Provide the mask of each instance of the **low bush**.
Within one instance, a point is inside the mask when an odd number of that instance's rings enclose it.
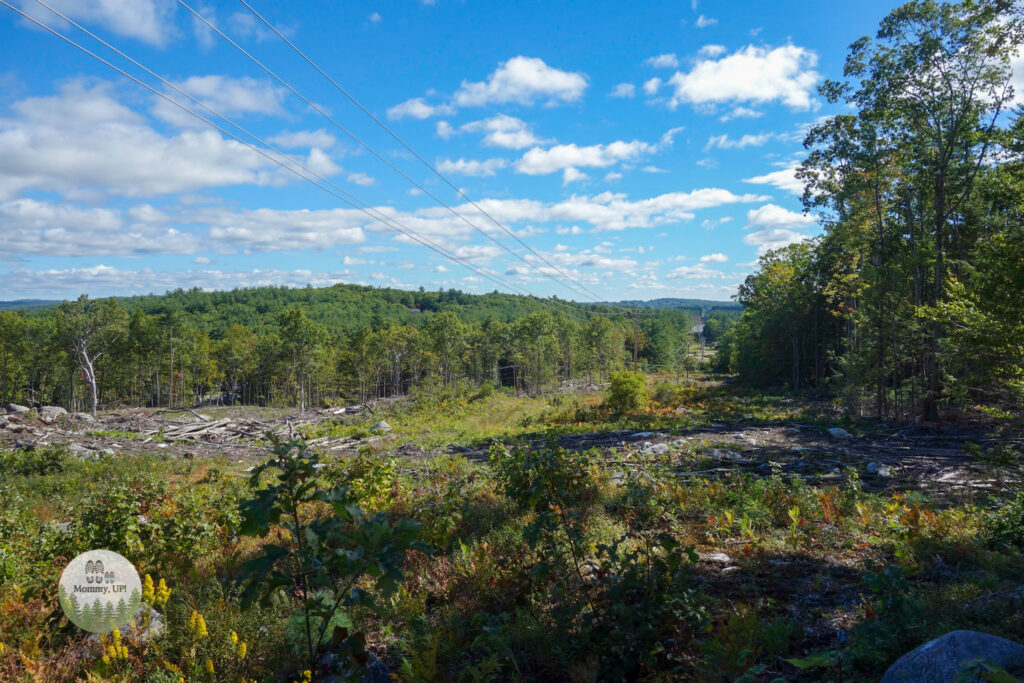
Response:
[[[619,415],[633,412],[637,412],[646,408],[650,398],[646,383],[646,379],[643,374],[626,371],[612,373],[610,380],[609,392],[604,405],[613,413]]]

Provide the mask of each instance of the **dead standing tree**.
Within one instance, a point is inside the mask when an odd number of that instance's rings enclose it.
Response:
[[[82,371],[90,392],[92,416],[96,415],[98,404],[97,365],[100,358],[116,343],[125,327],[127,316],[115,299],[90,300],[84,293],[76,301],[63,301],[58,310],[58,329],[66,346]]]

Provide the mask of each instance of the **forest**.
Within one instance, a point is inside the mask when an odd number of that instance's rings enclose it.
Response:
[[[840,396],[848,410],[892,420],[930,420],[956,416],[977,407],[999,416],[1020,417],[1024,396],[1024,206],[1024,123],[1019,106],[1021,94],[1010,85],[1010,61],[1021,45],[1021,24],[1010,3],[987,3],[911,3],[892,13],[881,25],[877,40],[862,39],[851,45],[842,80],[824,83],[820,93],[832,103],[847,105],[849,113],[829,117],[810,128],[803,143],[808,153],[798,168],[805,210],[819,217],[824,230],[820,238],[763,255],[758,272],[747,278],[737,294],[744,315],[723,341],[720,365],[750,383]]]
[[[0,402],[35,405],[62,404],[73,411],[122,406],[171,406],[233,403],[306,407],[325,400],[358,402],[403,394],[423,382],[505,385],[534,394],[561,381],[585,378],[594,384],[631,361],[636,346],[638,367],[688,374],[697,362],[688,353],[697,343],[690,331],[705,310],[714,316],[707,333],[714,338],[723,323],[739,315],[728,303],[691,301],[701,309],[655,309],[639,315],[624,306],[588,305],[502,294],[470,295],[458,291],[420,292],[339,285],[323,289],[258,288],[225,292],[177,291],[161,296],[92,300],[85,296],[50,309],[0,312]]]

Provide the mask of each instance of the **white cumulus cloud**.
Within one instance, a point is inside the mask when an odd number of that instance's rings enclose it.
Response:
[[[453,97],[454,104],[461,106],[482,106],[494,104],[517,103],[523,105],[531,105],[538,101],[553,104],[573,103],[581,98],[587,86],[586,74],[563,71],[548,65],[541,59],[522,56],[517,56],[503,63],[483,82],[464,81]]]
[[[793,109],[806,110],[814,106],[811,94],[820,76],[814,69],[817,64],[817,54],[807,49],[792,44],[772,49],[750,45],[720,59],[712,58],[699,59],[689,72],[676,72],[668,82],[675,89],[668,106],[674,107],[681,103],[698,104],[753,102],[758,103],[779,102]]]
[[[176,4],[168,0],[50,0],[50,5],[71,19],[86,24],[98,24],[117,34],[157,46],[165,46],[175,34],[173,19]],[[33,0],[20,0],[19,4],[22,11],[45,24],[56,27],[71,27],[67,23]]]
[[[447,104],[439,104],[435,105],[429,104],[421,97],[417,97],[408,100],[392,107],[387,110],[387,117],[392,120],[397,120],[405,118],[424,119],[440,115],[450,115],[454,113],[454,108]]]
[[[464,133],[485,133],[483,140],[485,146],[513,149],[520,149],[550,142],[551,141],[536,136],[529,124],[518,118],[503,114],[499,114],[491,118],[470,122],[456,128],[444,121],[439,121],[437,125],[437,132],[440,137],[448,139],[454,135]]]
[[[765,144],[776,137],[773,133],[760,133],[758,134],[745,134],[739,138],[730,138],[728,134],[724,134],[717,136],[711,136],[705,146],[703,151],[708,151],[715,148],[726,149],[741,149],[753,146],[761,146]]]
[[[713,253],[701,257],[699,262],[706,263],[711,262],[720,263],[724,263],[728,261],[728,259],[726,255],[722,253]]]
[[[744,179],[744,182],[762,185],[770,185],[799,196],[803,194],[803,183],[795,177],[795,172],[799,164],[795,162],[790,162],[785,164],[778,170],[762,175]]]
[[[636,91],[635,85],[631,83],[618,83],[613,89],[610,96],[617,98],[631,98],[635,97]]]
[[[176,82],[175,85],[218,113],[232,118],[247,114],[278,115],[282,113],[281,105],[286,91],[267,82],[248,77],[236,78],[220,75],[191,76],[183,81]],[[208,125],[163,98],[154,98],[153,114],[174,125],[204,128]],[[173,100],[209,118],[211,114],[168,87],[164,93]]]
[[[104,195],[139,197],[241,184],[282,184],[285,178],[275,164],[245,146],[210,130],[196,131],[186,129],[175,136],[166,136],[152,128],[144,117],[119,103],[112,95],[112,84],[102,83],[88,87],[80,81],[66,82],[56,96],[27,98],[12,105],[13,116],[0,119],[0,200],[12,197],[23,190],[38,189],[73,197]]]
[[[515,163],[515,170],[519,173],[530,175],[545,175],[560,171],[566,172],[571,169],[566,176],[566,181],[580,178],[576,174],[579,168],[605,168],[621,162],[634,161],[646,155],[656,153],[671,147],[674,136],[681,128],[674,128],[665,133],[658,143],[650,143],[638,140],[627,142],[623,141],[585,146],[579,146],[574,143],[558,145],[545,149],[536,146],[527,152]]]
[[[816,224],[816,219],[810,215],[791,211],[777,205],[768,203],[756,209],[749,210],[747,216],[747,227],[796,228],[806,228]]]
[[[487,177],[495,175],[495,171],[504,168],[507,164],[506,159],[496,158],[481,160],[470,160],[459,158],[458,160],[442,159],[438,160],[436,167],[441,172],[476,177]]]
[[[677,68],[679,64],[678,56],[672,52],[651,57],[646,60],[647,64],[655,68]]]

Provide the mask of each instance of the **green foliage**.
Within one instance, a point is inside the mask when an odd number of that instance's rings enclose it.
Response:
[[[919,0],[895,8],[883,19],[874,38],[864,37],[851,44],[841,82],[827,80],[819,89],[824,98],[848,112],[823,119],[809,129],[803,145],[810,151],[795,175],[804,184],[803,206],[822,217],[823,236],[809,243],[794,245],[762,256],[758,272],[748,278],[736,296],[746,310],[720,344],[719,364],[750,384],[835,391],[851,412],[870,413],[886,420],[933,419],[979,406],[997,415],[1021,416],[1024,356],[1020,346],[1022,311],[1018,292],[1024,277],[1021,255],[1022,160],[1024,128],[1018,117],[1004,115],[1012,104],[1011,63],[1024,31],[1024,19],[1010,4],[997,0],[938,2]]]
[[[347,489],[350,496],[363,510],[374,511],[385,509],[400,494],[401,482],[398,476],[398,462],[394,458],[378,456],[371,454],[362,454],[353,458],[335,460],[326,465],[321,471],[322,477],[336,487]]]
[[[1016,497],[1000,506],[991,516],[988,525],[988,537],[991,543],[997,547],[1006,547],[1015,546],[1019,548],[1024,548],[1024,492],[1019,492]]]
[[[669,670],[680,661],[682,651],[699,631],[706,618],[705,608],[690,568],[699,559],[692,546],[683,547],[670,533],[627,535],[611,544],[602,544],[597,547],[596,577],[601,580],[592,598],[593,609],[584,615],[585,650],[599,655],[601,680],[632,680],[645,671]]]
[[[71,536],[80,549],[105,548],[119,552],[145,566],[190,565],[213,552],[221,543],[237,534],[239,520],[236,511],[236,501],[240,492],[238,487],[221,484],[184,487],[172,486],[165,479],[143,474],[127,474],[112,479],[88,494],[69,511]]]
[[[598,465],[599,452],[572,450],[558,447],[552,438],[546,447],[534,449],[524,446],[514,446],[510,448],[501,442],[496,442],[491,446],[490,461],[501,492],[523,509],[544,513],[558,506],[585,507],[591,506],[597,502],[602,473]]]
[[[348,488],[328,486],[318,474],[319,459],[300,441],[283,442],[268,434],[274,445],[274,457],[255,469],[249,482],[254,497],[242,504],[242,534],[265,539],[275,526],[285,534],[281,543],[264,541],[258,554],[243,565],[239,581],[244,587],[242,605],[251,605],[257,598],[265,605],[284,588],[299,595],[304,646],[303,654],[309,668],[313,669],[323,648],[346,654],[353,668],[366,663],[365,638],[361,633],[352,634],[337,622],[340,609],[355,607],[375,609],[374,593],[358,585],[363,578],[372,579],[374,592],[386,597],[394,593],[403,579],[401,568],[407,550],[427,550],[416,540],[419,524],[404,518],[392,525],[384,514],[367,515],[354,501]],[[270,485],[261,485],[264,472],[273,475]]]
[[[688,386],[681,385],[668,382],[659,382],[655,387],[652,397],[655,402],[662,406],[671,407],[685,405],[692,397],[693,393],[692,389]]]
[[[61,472],[65,469],[69,456],[67,449],[61,446],[48,446],[39,448],[25,448],[10,450],[0,450],[0,470],[7,475],[36,476]]]
[[[646,407],[650,399],[646,384],[646,379],[643,374],[626,371],[616,372],[611,376],[609,392],[604,405],[613,413],[619,415],[642,410]]]

